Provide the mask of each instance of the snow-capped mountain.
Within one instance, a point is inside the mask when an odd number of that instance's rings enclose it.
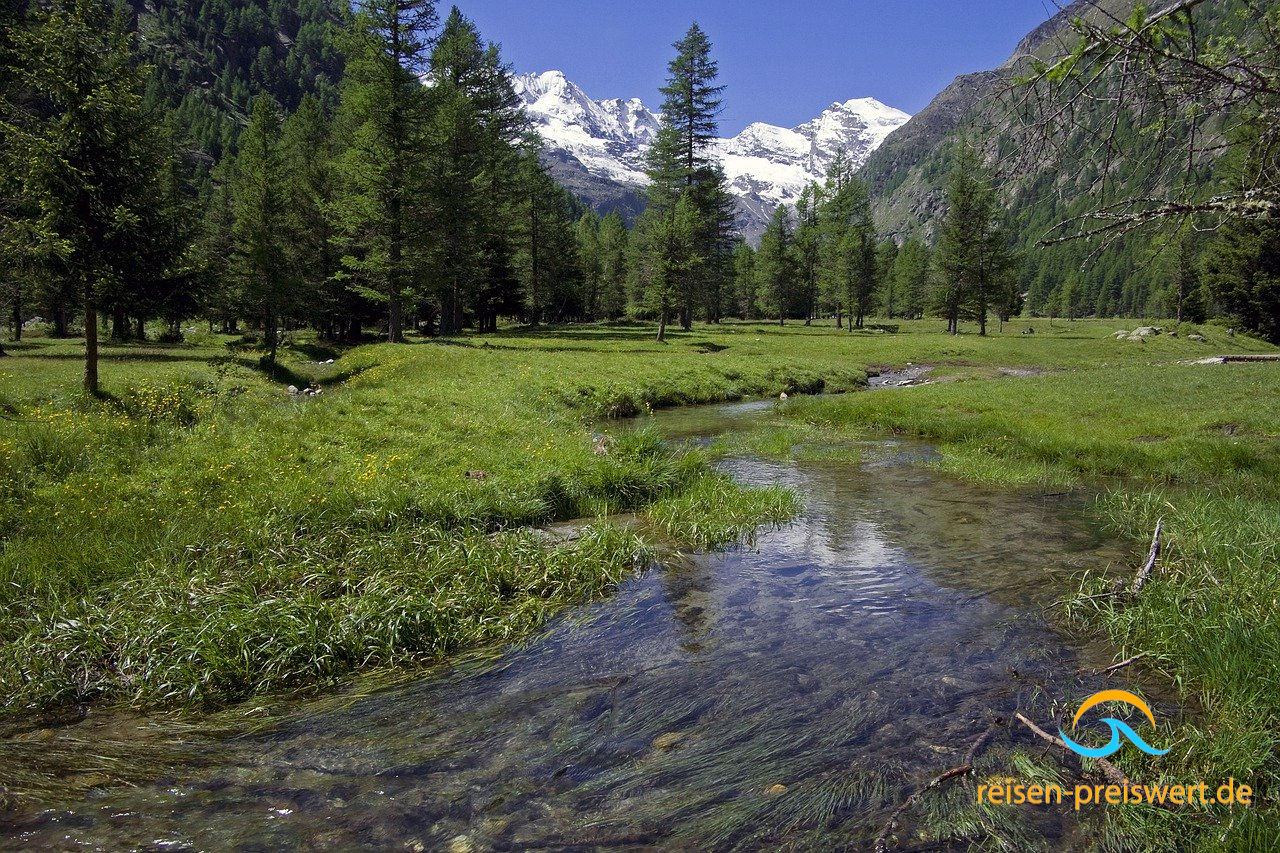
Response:
[[[557,70],[518,76],[514,83],[532,123],[546,141],[547,157],[554,175],[574,192],[600,210],[618,209],[633,214],[641,207],[640,192],[646,183],[644,155],[657,134],[660,117],[637,99],[594,100]],[[732,192],[739,197],[739,223],[746,235],[756,238],[779,203],[794,204],[804,186],[815,180],[820,182],[837,149],[843,145],[854,166],[860,166],[876,147],[911,116],[869,97],[831,104],[819,117],[791,129],[753,122],[735,137],[716,140],[712,149],[724,168]]]

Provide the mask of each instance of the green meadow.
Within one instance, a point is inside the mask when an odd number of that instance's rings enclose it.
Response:
[[[250,342],[194,332],[183,345],[109,345],[104,354],[104,399],[81,394],[77,342],[30,336],[0,362],[0,604],[0,706],[11,725],[83,702],[210,710],[265,693],[319,689],[359,670],[418,667],[470,649],[502,646],[529,635],[564,605],[599,596],[670,548],[717,548],[800,511],[788,491],[743,488],[713,468],[717,452],[666,445],[653,430],[618,421],[663,407],[789,395],[756,431],[732,440],[758,454],[844,453],[839,440],[886,433],[920,437],[938,445],[946,473],[1011,489],[1091,491],[1099,522],[1132,542],[1136,568],[1156,519],[1163,518],[1165,551],[1150,583],[1134,600],[1108,594],[1116,578],[1081,577],[1080,595],[1052,616],[1106,636],[1176,685],[1192,711],[1165,734],[1177,744],[1164,776],[1252,779],[1265,806],[1246,815],[1191,816],[1192,827],[1231,824],[1234,838],[1274,808],[1280,716],[1280,626],[1275,619],[1280,582],[1280,364],[1194,364],[1207,355],[1275,351],[1265,344],[1206,325],[1206,344],[1162,335],[1144,342],[1113,340],[1114,322],[1021,321],[987,337],[942,334],[936,321],[907,322],[895,333],[738,323],[674,333],[660,345],[642,325],[548,328],[335,349],[304,335],[290,341],[268,376]],[[911,364],[931,367],[922,387],[867,392],[867,376]],[[1107,825],[1122,838],[1163,832],[1174,817],[1129,809]],[[576,536],[551,535],[546,524],[575,519]],[[315,383],[316,397],[288,393]]]

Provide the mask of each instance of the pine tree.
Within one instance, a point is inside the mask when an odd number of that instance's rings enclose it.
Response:
[[[695,275],[701,260],[696,254],[697,212],[689,194],[683,194],[669,214],[659,234],[661,248],[652,295],[659,318],[659,325],[656,340],[664,343],[668,322],[681,294],[687,290],[689,278]]]
[[[805,316],[805,325],[810,325],[818,309],[818,297],[821,239],[819,214],[820,194],[816,184],[809,184],[802,191],[796,205],[796,225],[793,243],[798,294]]]
[[[862,320],[870,310],[875,288],[874,259],[874,238],[869,196],[865,185],[853,175],[851,165],[842,149],[837,151],[827,175],[822,204],[818,211],[821,232],[820,253],[820,287],[823,302],[837,313],[837,328],[842,325],[842,313],[847,310],[849,317],[849,330],[861,326]]]
[[[569,193],[552,179],[540,160],[535,136],[525,148],[519,174],[520,199],[519,212],[519,250],[516,261],[524,294],[524,310],[527,321],[535,326],[544,320],[562,321],[581,312],[581,305],[575,227],[581,211]]]
[[[754,319],[757,301],[756,289],[757,285],[755,264],[756,252],[745,239],[738,239],[733,256],[734,306],[736,315],[744,320]]]
[[[963,144],[958,153],[948,186],[947,197],[948,210],[941,227],[937,250],[938,277],[935,308],[948,319],[948,332],[956,334],[961,317],[973,317],[979,321],[979,335],[985,335],[988,312],[995,292],[1003,278],[1011,273],[1012,263],[999,222],[994,189],[974,150],[969,144]]]
[[[348,59],[342,85],[339,121],[342,152],[335,164],[342,184],[334,215],[345,251],[342,262],[360,292],[387,304],[388,339],[395,343],[404,340],[404,306],[416,283],[420,282],[425,261],[421,254],[431,220],[424,179],[425,139],[429,117],[427,90],[418,79],[427,71],[436,21],[435,0],[361,0],[343,41]]]
[[[442,332],[459,331],[469,309],[484,329],[495,329],[497,314],[516,310],[518,298],[508,236],[516,226],[518,199],[519,144],[526,122],[507,69],[502,63],[496,46],[484,44],[474,24],[453,7],[430,58],[430,117],[427,160],[429,190],[435,212],[434,251],[430,269],[437,284]]]
[[[893,318],[899,308],[900,295],[897,290],[897,284],[893,269],[899,250],[895,240],[889,239],[880,242],[876,249],[876,272],[877,288],[879,292],[879,303],[883,308],[885,317]]]
[[[150,263],[162,277],[177,263],[183,247],[168,238],[181,232],[165,219],[172,215],[173,192],[169,186],[173,155],[163,126],[143,104],[144,72],[135,65],[132,39],[120,15],[109,21],[103,6],[93,0],[60,0],[34,12],[31,28],[13,34],[16,81],[30,93],[29,108],[6,116],[3,131],[7,162],[17,164],[16,187],[19,196],[11,211],[19,216],[34,255],[83,307],[85,330],[85,389],[98,394],[98,319],[101,308],[121,298],[129,286],[126,276]]]
[[[926,307],[926,300],[930,290],[930,254],[928,249],[920,240],[910,239],[904,243],[894,262],[893,275],[902,315],[910,320],[922,317]]]
[[[595,212],[589,210],[579,218],[575,232],[578,259],[583,289],[582,297],[583,311],[583,319],[592,320],[597,318],[600,310],[602,285],[602,260],[600,242],[600,218]]]
[[[607,320],[616,320],[623,315],[627,306],[629,236],[621,216],[615,211],[606,215],[600,223],[597,241],[599,254],[600,280],[600,311]]]
[[[281,128],[276,106],[269,95],[262,92],[255,101],[249,123],[241,136],[234,183],[234,242],[231,273],[239,285],[237,304],[241,310],[263,326],[266,364],[275,364],[281,322],[296,306],[299,271],[290,263],[289,248],[293,243],[288,224],[288,190],[280,140]]]
[[[286,229],[290,239],[286,249],[287,261],[299,288],[296,300],[304,303],[304,312],[328,337],[358,339],[359,318],[352,316],[352,294],[333,278],[339,269],[331,212],[336,196],[336,175],[333,167],[329,126],[318,100],[308,92],[302,99],[297,111],[286,119],[282,127],[280,156],[287,185],[284,198]]]
[[[718,126],[717,116],[722,108],[721,96],[725,87],[717,84],[718,64],[711,56],[711,44],[704,31],[694,22],[682,38],[673,44],[677,56],[668,64],[668,81],[660,90],[664,96],[662,108],[664,120],[676,133],[676,151],[685,185],[690,187],[697,181],[699,173],[710,164],[707,148],[716,137]]]
[[[664,94],[662,125],[648,153],[647,173],[650,179],[648,201],[663,229],[669,230],[671,214],[680,199],[689,195],[694,260],[699,267],[680,276],[680,292],[646,300],[653,306],[671,299],[671,310],[676,311],[683,328],[690,328],[695,305],[702,302],[709,322],[718,322],[722,301],[721,290],[729,272],[729,261],[733,243],[732,225],[734,204],[722,169],[710,157],[708,150],[717,130],[723,87],[717,83],[718,65],[711,55],[711,43],[696,22],[674,46],[676,55],[669,64]],[[656,254],[654,261],[637,267],[649,287],[667,288],[667,283],[657,281],[657,272],[669,247],[667,239],[641,242]]]
[[[784,324],[788,306],[791,300],[791,287],[794,276],[792,246],[792,227],[789,207],[781,203],[775,210],[761,238],[760,245],[755,257],[758,299],[763,312],[776,317],[780,326]]]
[[[1242,328],[1256,333],[1274,343],[1280,343],[1280,224],[1267,220],[1232,219],[1222,226],[1202,257],[1201,272],[1210,292],[1226,314],[1234,318]]]

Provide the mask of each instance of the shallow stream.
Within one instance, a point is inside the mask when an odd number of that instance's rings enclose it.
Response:
[[[534,641],[487,663],[452,668],[379,690],[298,701],[272,711],[262,725],[214,734],[137,716],[76,728],[86,750],[158,765],[131,786],[89,784],[24,815],[0,834],[0,847],[266,849],[282,847],[434,849],[868,847],[897,804],[928,779],[962,762],[972,740],[1019,709],[1050,723],[1054,709],[1074,704],[1103,683],[1089,673],[1112,663],[1114,650],[1056,630],[1043,607],[1072,589],[1080,571],[1124,565],[1131,551],[1092,534],[1078,497],[980,490],[913,463],[928,447],[885,440],[862,444],[858,462],[727,459],[726,468],[745,483],[783,483],[801,495],[805,510],[794,523],[761,533],[753,547],[679,558],[625,584],[609,599],[571,609]],[[695,439],[746,426],[768,402],[661,412],[652,421],[675,439]],[[1074,847],[1083,831],[1064,808],[1028,816],[1028,831],[1051,847]],[[1038,748],[1025,732],[1001,725],[991,749]]]

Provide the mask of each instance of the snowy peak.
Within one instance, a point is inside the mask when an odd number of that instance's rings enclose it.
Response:
[[[655,138],[659,127],[659,117],[645,107],[639,99],[620,99],[594,100],[560,71],[548,71],[540,74],[517,75],[514,79],[514,88],[535,127],[553,153],[575,159],[592,175],[631,186],[641,186],[646,180],[644,173],[644,152]]]
[[[855,168],[910,116],[873,98],[857,98],[833,103],[816,118],[790,129],[760,122],[750,124],[734,137],[714,141],[711,151],[723,167],[731,189],[739,198],[740,224],[749,237],[760,233],[778,203],[794,204],[803,188],[812,181],[821,181],[837,150],[843,147]],[[660,116],[635,98],[594,100],[560,71],[516,76],[515,87],[531,120],[543,138],[558,177],[575,187],[598,186],[601,179],[634,190],[645,185],[644,158],[660,127]],[[589,191],[583,194],[588,202],[596,202]]]

